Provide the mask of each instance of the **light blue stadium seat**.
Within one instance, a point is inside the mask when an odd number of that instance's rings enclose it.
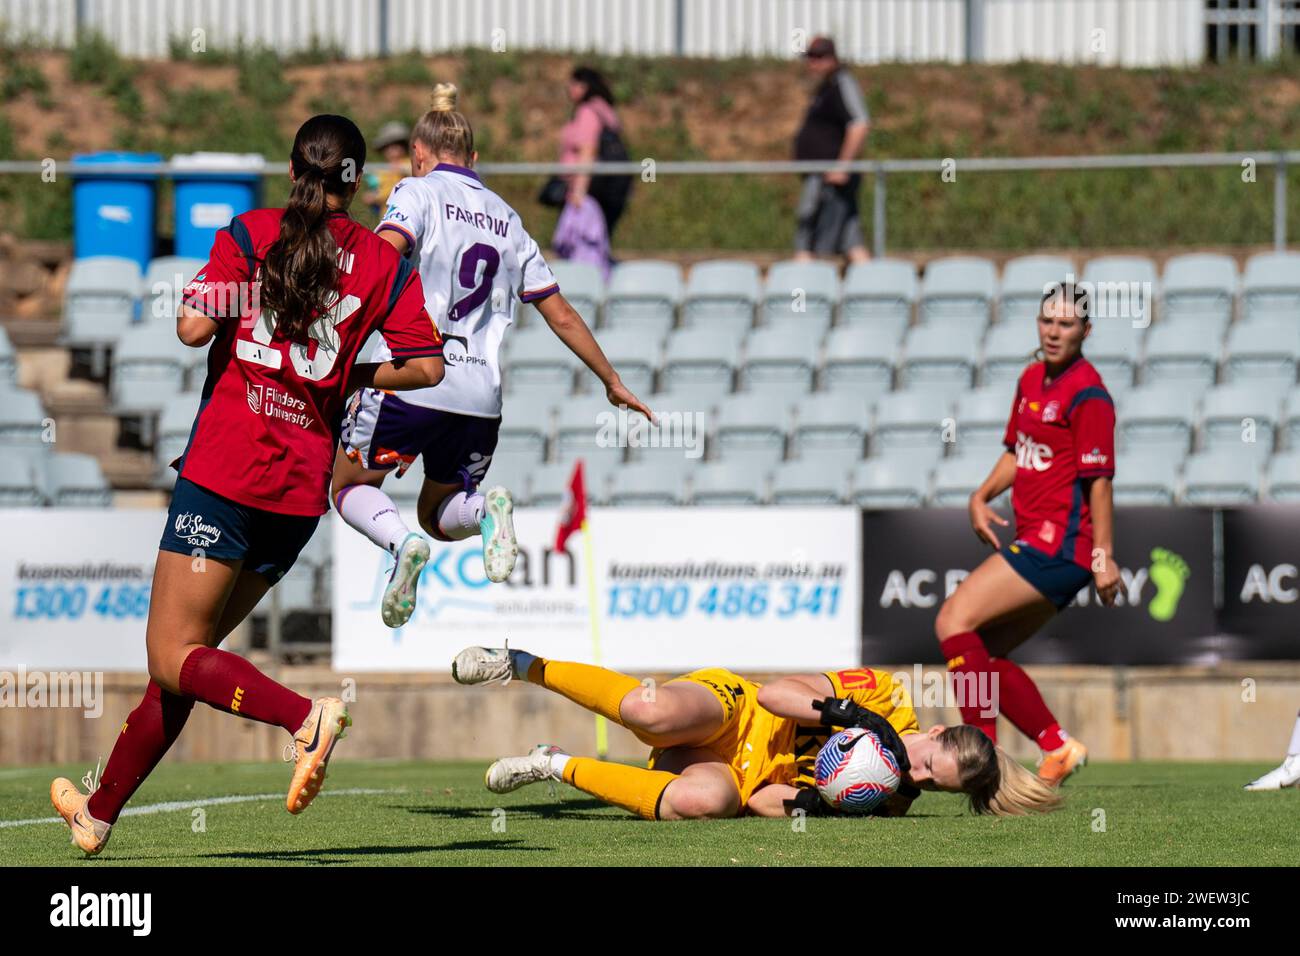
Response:
[[[846,395],[833,397],[827,393],[818,393],[804,398],[797,404],[791,436],[792,457],[800,458],[827,453],[842,453],[853,459],[862,457],[868,432],[869,412],[867,401],[858,396]]]
[[[642,399],[653,391],[654,377],[662,362],[663,340],[652,331],[633,328],[612,328],[599,330],[596,337],[605,355],[618,372],[624,383],[632,392]],[[579,376],[580,390],[590,393],[605,394],[604,386],[597,377],[584,370]]]
[[[904,455],[869,459],[864,461],[852,471],[850,497],[854,504],[866,509],[897,509],[922,507],[928,494],[932,463],[920,458]]]
[[[762,314],[764,324],[787,329],[800,329],[819,337],[831,325],[840,296],[840,283],[837,270],[832,264],[825,262],[782,261],[774,264],[768,271],[762,294]]]
[[[1217,339],[1221,339],[1232,317],[1239,283],[1236,261],[1231,256],[1212,254],[1177,255],[1166,262],[1161,282],[1162,294],[1160,311],[1162,324],[1189,319],[1217,328]]]
[[[978,359],[980,331],[970,326],[956,324],[921,325],[910,330],[904,343],[902,358],[899,364],[899,387],[906,389],[932,389],[952,395],[971,389]]]
[[[553,433],[554,423],[554,408],[549,402],[507,398],[503,403],[502,421],[499,428],[496,454],[513,456],[534,463],[540,463],[546,456],[548,443]]]
[[[56,507],[110,507],[112,503],[112,492],[95,457],[84,454],[59,452],[49,456],[45,465],[46,488],[50,503]]]
[[[169,465],[185,451],[201,401],[201,394],[196,390],[172,396],[167,405],[161,410],[155,438],[155,459],[158,486],[165,488],[172,488],[177,474]]]
[[[693,438],[700,438],[694,433],[702,427],[704,434],[712,430],[719,404],[726,396],[707,386],[703,388],[684,386],[654,393],[645,400],[658,419],[665,423],[664,427],[679,429],[690,428]],[[635,458],[639,457],[639,449],[634,447],[630,451],[630,457]],[[669,438],[674,432],[666,432]]]
[[[1136,371],[1139,366],[1145,329],[1134,327],[1129,320],[1110,318],[1091,321],[1092,329],[1083,345],[1083,354],[1098,371],[1111,395],[1117,399],[1129,391],[1133,386]]]
[[[942,429],[946,421],[952,418],[952,403],[949,396],[929,389],[915,391],[900,391],[881,395],[875,404],[871,448],[871,456],[886,455],[899,451],[922,449],[938,455],[943,453]]]
[[[503,386],[507,395],[521,399],[558,402],[570,394],[580,362],[558,337],[544,323],[514,331],[504,339]]]
[[[831,468],[825,458],[782,462],[774,470],[772,476],[772,504],[792,506],[836,506],[846,501],[849,467]]]
[[[1214,386],[1204,393],[1201,406],[1201,448],[1205,450],[1221,450],[1226,453],[1253,457],[1259,461],[1271,454],[1281,405],[1279,396],[1270,389],[1260,390],[1247,384]]]
[[[1124,506],[1169,506],[1175,504],[1179,489],[1179,473],[1183,459],[1183,455],[1136,450],[1121,453],[1113,483],[1114,504]]]
[[[1293,450],[1273,456],[1268,465],[1267,476],[1268,498],[1273,501],[1285,503],[1300,504],[1300,450]]]
[[[1226,382],[1239,382],[1286,393],[1296,385],[1296,363],[1300,356],[1300,318],[1285,319],[1273,318],[1249,320],[1235,324],[1229,329],[1223,367],[1223,377]]]
[[[485,490],[499,485],[508,489],[511,493],[516,505],[527,504],[529,476],[532,469],[538,466],[538,462],[526,455],[502,453],[499,443],[486,473],[478,487]]]
[[[914,264],[908,261],[895,259],[882,259],[850,265],[844,279],[841,304],[841,325],[867,325],[875,334],[885,337],[891,342],[899,341],[910,321],[918,292],[917,270]]]
[[[997,290],[996,268],[990,260],[969,256],[955,256],[933,260],[926,267],[922,281],[918,303],[918,319],[923,324],[952,324],[973,329],[980,335],[989,322]]]
[[[705,462],[693,471],[691,477],[691,504],[703,507],[763,505],[767,500],[767,475],[765,471],[754,467],[752,463],[724,461]]]
[[[17,383],[17,356],[9,337],[4,328],[0,326],[0,386]]]
[[[0,400],[0,446],[6,449],[21,448],[28,449],[43,455],[50,450],[46,427],[47,415],[38,394],[34,391],[10,386],[4,388]]]
[[[1035,353],[1039,347],[1036,321],[1032,318],[1028,320],[1018,319],[1014,321],[1000,323],[990,328],[985,339],[981,363],[980,380],[983,385],[1009,385],[1013,390],[1025,368],[1035,360]]]
[[[1196,390],[1207,388],[1214,383],[1222,349],[1222,328],[1217,317],[1203,314],[1191,313],[1175,318],[1166,317],[1147,332],[1141,378],[1144,384],[1176,384]]]
[[[1242,320],[1250,322],[1275,320],[1300,324],[1300,253],[1289,252],[1257,253],[1247,260],[1242,280]]]
[[[0,508],[41,507],[45,502],[44,488],[45,484],[42,457],[33,448],[8,450],[5,455],[0,455]]]
[[[611,475],[610,483],[609,504],[616,507],[669,507],[685,504],[689,499],[685,492],[686,477],[698,466],[694,460],[686,458],[681,449],[657,449],[643,455],[639,460],[627,463]]]
[[[1149,325],[1154,316],[1154,306],[1159,290],[1155,263],[1147,257],[1107,256],[1090,260],[1084,267],[1083,281],[1089,284],[1090,313],[1094,327],[1100,324],[1131,324],[1141,328]]]
[[[891,389],[897,352],[894,342],[867,324],[853,326],[843,326],[832,329],[826,340],[822,386],[824,390],[842,393],[852,392],[870,401]]]
[[[760,294],[760,279],[757,267],[753,262],[738,260],[716,260],[698,263],[691,268],[687,281],[682,307],[682,325],[688,328],[711,328],[741,336],[753,326],[754,310]]]
[[[1197,415],[1198,397],[1187,389],[1171,385],[1145,385],[1134,388],[1118,403],[1116,433],[1124,452],[1158,452],[1180,457],[1186,453],[1190,447]]]
[[[622,460],[625,436],[620,434],[618,409],[610,405],[604,395],[571,398],[560,405],[556,411],[555,440],[555,461],[571,462],[577,458],[591,459],[595,457],[612,456]]]
[[[600,310],[605,298],[605,281],[599,269],[590,263],[557,260],[548,262],[557,280],[562,295],[582,317],[589,327],[595,328],[600,318]],[[534,324],[533,309],[519,309],[516,314],[516,323],[521,327]]]
[[[942,459],[934,469],[928,503],[931,507],[966,507],[971,494],[980,487],[992,469],[993,461],[982,459],[972,455]]]
[[[1227,507],[1252,503],[1258,499],[1260,479],[1259,460],[1253,456],[1243,456],[1222,448],[1190,455],[1186,460],[1183,476],[1182,504]]]
[[[676,311],[683,298],[683,281],[680,267],[675,263],[650,260],[633,260],[620,263],[613,270],[606,290],[605,307],[605,325],[612,328],[629,326],[648,327],[660,336],[666,335],[675,323]]]
[[[532,470],[528,503],[531,507],[557,509],[563,506],[574,467],[572,462],[539,465]],[[609,455],[583,457],[585,486],[589,503],[602,504],[607,501],[610,475],[619,469],[621,463]]]
[[[812,390],[818,362],[819,345],[817,339],[808,336],[794,335],[780,328],[765,328],[753,331],[747,338],[740,373],[740,385],[746,391],[776,393],[796,399]]]
[[[1286,448],[1293,450],[1300,450],[1300,384],[1286,394],[1281,422],[1282,442]]]
[[[1073,262],[1066,257],[1043,255],[1029,255],[1011,259],[1005,264],[999,289],[996,321],[999,325],[1009,323],[1023,323],[1032,329],[1035,325],[1040,305],[1046,291],[1052,283],[1063,283],[1074,270]]]
[[[118,414],[146,413],[157,414],[171,398],[184,390],[186,368],[190,361],[193,350],[184,345],[176,336],[174,323],[150,322],[134,326],[124,333],[114,351],[109,394]]]
[[[174,324],[183,289],[205,264],[205,260],[188,257],[166,256],[153,259],[145,271],[140,290],[141,306],[141,322],[156,322],[170,325]]]
[[[973,456],[984,462],[989,469],[1004,449],[1003,441],[1015,394],[1015,384],[982,387],[958,396],[954,416],[956,423],[955,441],[952,446],[952,454],[961,457]]]
[[[139,265],[133,260],[114,256],[94,256],[74,260],[67,284],[64,303],[68,318],[64,328],[65,339],[73,344],[114,341],[118,333],[134,322],[142,278]]]
[[[767,468],[782,459],[790,423],[790,404],[782,395],[760,392],[730,396],[720,404],[716,421],[715,439],[717,444],[717,457],[725,461],[750,463],[760,468]]]
[[[731,392],[734,372],[739,363],[739,343],[736,337],[719,329],[701,327],[677,330],[670,335],[666,344],[661,386],[666,390],[690,388],[720,396]]]

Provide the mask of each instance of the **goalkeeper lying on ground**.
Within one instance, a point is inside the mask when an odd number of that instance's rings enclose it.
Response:
[[[972,726],[934,727],[922,733],[908,693],[886,672],[867,668],[783,677],[763,686],[720,667],[696,671],[652,688],[632,677],[592,665],[543,659],[519,650],[465,648],[453,661],[453,677],[463,685],[527,679],[627,728],[652,749],[647,769],[570,755],[553,746],[539,746],[525,756],[498,759],[488,770],[487,786],[495,792],[508,792],[530,783],[556,779],[650,820],[788,815],[798,808],[811,813],[827,812],[813,785],[814,761],[834,730],[859,725],[877,732],[905,771],[902,788],[881,808],[886,815],[903,815],[922,789],[966,793],[973,812],[1012,815],[1053,810],[1061,804],[1058,793],[995,746],[982,732]]]

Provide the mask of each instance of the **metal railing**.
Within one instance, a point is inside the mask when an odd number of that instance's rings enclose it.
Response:
[[[736,175],[813,175],[833,171],[856,173],[872,179],[872,253],[879,258],[887,253],[886,202],[889,176],[985,173],[1237,167],[1273,167],[1273,246],[1282,251],[1287,245],[1288,167],[1300,165],[1300,150],[1220,153],[1189,153],[1075,156],[860,160],[849,163],[818,161],[662,161],[654,160],[566,165],[553,162],[480,163],[476,168],[485,176],[540,176],[586,172],[606,175],[659,176]],[[137,174],[166,177],[178,172],[185,174],[230,172],[220,167],[206,168],[187,164],[179,168],[169,163],[105,163],[79,164],[70,160],[54,163],[58,175]],[[0,161],[0,174],[48,174],[48,161]],[[266,177],[284,176],[283,163],[268,161],[260,174]],[[392,168],[383,163],[367,165],[367,170]]]

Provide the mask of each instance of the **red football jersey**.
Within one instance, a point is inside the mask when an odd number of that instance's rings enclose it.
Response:
[[[1086,479],[1115,474],[1113,402],[1095,368],[1081,356],[1053,381],[1045,386],[1046,365],[1039,361],[1027,367],[1019,380],[1004,440],[1007,450],[1016,456],[1017,470],[1012,490],[1016,539],[1048,555],[1065,558],[1085,567],[1092,567],[1092,525]]]
[[[209,261],[183,290],[183,303],[217,320],[221,325],[210,345],[201,405],[178,468],[181,476],[234,502],[283,514],[315,516],[328,511],[328,491],[349,372],[362,346],[373,331],[380,329],[395,359],[442,355],[442,341],[424,306],[424,296],[418,273],[391,245],[340,212],[330,216],[329,227],[339,247],[339,289],[333,307],[310,326],[308,344],[290,343],[276,326],[275,315],[257,308],[253,284],[262,258],[279,233],[282,209],[256,209],[238,216],[216,235]]]

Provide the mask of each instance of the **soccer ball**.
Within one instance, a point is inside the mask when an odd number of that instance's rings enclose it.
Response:
[[[870,813],[898,790],[901,780],[901,774],[896,758],[882,744],[876,733],[862,728],[848,728],[833,735],[819,753],[815,763],[815,782],[822,799],[832,808],[851,813]]]

